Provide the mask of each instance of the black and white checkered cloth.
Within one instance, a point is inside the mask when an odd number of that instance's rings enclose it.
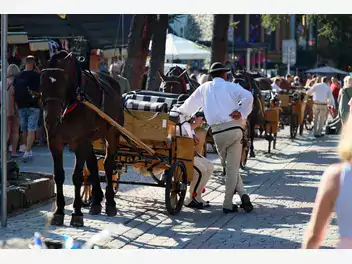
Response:
[[[125,103],[127,99],[128,100],[135,100],[140,102],[144,102],[152,104],[159,103],[163,103],[167,105],[167,110],[169,111],[172,107],[173,105],[177,103],[177,98],[172,98],[155,96],[139,94],[127,94],[125,97]]]
[[[303,89],[282,89],[282,90],[277,93],[279,94],[283,94],[292,95],[296,93],[305,93],[305,90]]]
[[[156,112],[161,113],[159,112],[167,113],[168,111],[168,107],[166,103],[164,102],[153,102],[143,101],[131,99],[127,99],[125,102],[125,107],[130,110],[143,111],[154,112]]]

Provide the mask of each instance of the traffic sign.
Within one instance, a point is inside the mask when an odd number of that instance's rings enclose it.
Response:
[[[283,40],[282,43],[282,63],[285,64],[290,64],[291,66],[295,64],[296,62],[296,41],[294,40]],[[291,63],[288,63],[289,62]]]

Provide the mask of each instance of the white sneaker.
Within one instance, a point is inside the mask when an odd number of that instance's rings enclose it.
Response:
[[[32,151],[28,152],[25,152],[23,156],[23,162],[27,162],[31,160],[33,156]]]
[[[12,147],[11,144],[8,148],[8,151],[11,152],[12,151]]]
[[[25,151],[25,145],[21,145],[19,149],[19,153],[20,152],[24,153]]]

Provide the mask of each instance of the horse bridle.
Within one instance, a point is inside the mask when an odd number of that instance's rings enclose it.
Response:
[[[57,117],[57,121],[56,126],[61,123],[62,123],[62,120],[63,116],[62,116],[64,109],[63,109],[65,106],[65,101],[60,98],[56,97],[50,97],[46,99],[43,102],[42,98],[42,94],[36,93],[32,91],[35,94],[39,95],[40,98],[45,109],[45,105],[50,101],[56,101],[60,103],[61,107],[60,111],[60,115],[58,116]],[[68,75],[67,74],[64,69],[58,68],[44,68],[46,69],[42,69],[41,73],[49,71],[59,71],[64,73],[64,75]]]

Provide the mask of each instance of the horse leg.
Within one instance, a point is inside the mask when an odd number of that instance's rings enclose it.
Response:
[[[249,125],[250,129],[250,156],[251,158],[255,158],[256,154],[255,156],[254,147],[254,142],[255,126],[255,122],[250,122],[250,127]]]
[[[85,158],[86,149],[84,144],[80,144],[76,149],[75,152],[76,160],[73,175],[73,182],[75,190],[74,191],[74,199],[73,206],[74,210],[72,214],[71,219],[70,225],[73,226],[77,227],[81,227],[84,225],[83,222],[83,214],[81,210],[82,206],[81,193],[81,189],[83,181],[83,170],[84,164],[86,159]]]
[[[107,142],[106,154],[104,162],[104,167],[106,175],[106,190],[105,194],[106,202],[106,214],[109,216],[115,216],[117,213],[116,203],[114,199],[115,194],[113,188],[113,184],[112,180],[113,176],[113,171],[115,166],[115,162],[114,157],[116,153],[116,148],[117,144],[116,140],[117,138],[116,133],[109,133],[112,134],[108,137]]]
[[[87,167],[90,173],[92,188],[92,204],[90,209],[89,214],[93,215],[97,215],[101,213],[102,208],[101,203],[103,199],[104,195],[102,190],[101,188],[98,169],[97,160],[92,146],[90,142],[89,143],[87,153],[86,164],[87,162]]]
[[[63,192],[63,185],[65,178],[65,173],[63,167],[63,146],[57,147],[58,146],[52,147],[50,147],[50,143],[49,142],[49,146],[53,160],[54,168],[54,178],[56,186],[57,193],[56,196],[56,205],[57,207],[55,211],[51,220],[51,225],[60,226],[64,225],[64,216],[65,200]]]

